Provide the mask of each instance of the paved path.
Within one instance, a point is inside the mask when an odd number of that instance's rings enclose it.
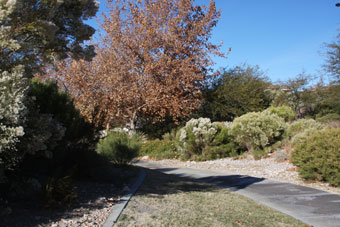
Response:
[[[340,227],[340,195],[330,193],[312,188],[260,178],[252,177],[244,175],[226,174],[218,173],[213,171],[196,169],[169,167],[145,161],[138,161],[135,165],[146,168],[157,170],[167,174],[172,174],[177,176],[184,177],[205,182],[234,191],[239,194],[250,198],[258,202],[280,211],[306,223],[315,227]]]

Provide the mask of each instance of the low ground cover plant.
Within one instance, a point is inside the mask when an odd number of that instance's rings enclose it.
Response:
[[[332,185],[336,186],[340,186],[340,129],[329,128],[327,129],[318,131],[309,137],[301,143],[295,147],[291,155],[291,159],[292,163],[298,167],[298,171],[301,177],[308,180],[316,180],[328,182]]]

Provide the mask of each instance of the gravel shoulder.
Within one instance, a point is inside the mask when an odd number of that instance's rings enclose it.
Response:
[[[184,168],[205,169],[228,174],[235,174],[246,175],[254,177],[271,179],[277,181],[291,183],[299,185],[306,186],[337,194],[340,194],[340,188],[332,187],[328,183],[316,182],[306,182],[300,178],[295,166],[287,161],[283,162],[278,162],[273,158],[269,158],[258,160],[245,159],[235,160],[231,158],[220,159],[216,160],[200,162],[190,161],[183,162],[178,160],[160,160],[158,161],[149,159],[148,157],[143,157],[141,159],[167,166],[174,167]]]

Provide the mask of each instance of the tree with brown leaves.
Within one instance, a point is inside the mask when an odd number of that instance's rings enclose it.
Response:
[[[211,0],[209,6],[200,6],[194,5],[194,0],[116,0],[109,3],[109,14],[103,16],[101,40],[97,46],[97,55],[92,62],[78,61],[60,63],[56,77],[60,83],[75,97],[75,102],[82,114],[98,126],[109,126],[114,122],[129,123],[132,130],[135,130],[137,121],[142,118],[150,118],[154,121],[162,120],[166,116],[171,116],[175,119],[185,116],[198,107],[201,97],[201,89],[213,64],[210,54],[226,57],[219,50],[221,45],[215,45],[209,42],[212,30],[216,24],[220,15],[215,6],[213,0]]]

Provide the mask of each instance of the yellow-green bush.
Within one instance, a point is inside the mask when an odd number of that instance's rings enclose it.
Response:
[[[302,133],[306,130],[314,129],[319,130],[324,128],[325,127],[321,124],[312,119],[300,119],[296,121],[289,125],[288,125],[286,133],[289,138],[293,138],[295,136],[300,133]]]
[[[318,131],[312,135],[295,147],[291,155],[291,159],[292,163],[298,167],[298,171],[301,177],[308,180],[316,180],[328,182],[332,185],[336,186],[340,186],[340,129],[329,128],[327,129]]]
[[[141,156],[146,155],[150,157],[158,160],[163,159],[175,159],[179,158],[179,152],[177,152],[176,143],[175,141],[167,140],[161,140],[155,139],[157,140],[152,140],[148,141],[141,146],[140,154]]]
[[[292,108],[287,106],[281,106],[279,107],[269,107],[269,108],[264,111],[266,111],[272,114],[276,114],[277,115],[285,120],[285,122],[291,121],[296,119],[296,114]]]

